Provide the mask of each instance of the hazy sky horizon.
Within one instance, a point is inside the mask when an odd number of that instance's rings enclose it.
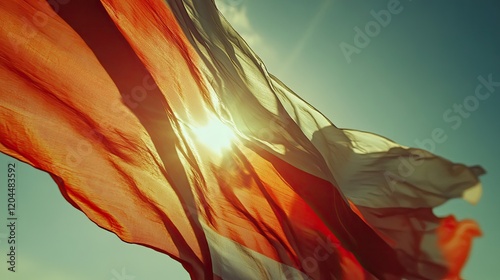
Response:
[[[458,219],[472,218],[478,221],[485,235],[475,240],[471,256],[462,274],[464,279],[493,279],[498,269],[496,252],[500,251],[500,224],[497,217],[500,213],[500,192],[495,183],[500,182],[500,123],[500,87],[480,100],[474,90],[485,78],[500,82],[500,3],[490,0],[480,2],[447,0],[431,2],[404,0],[365,1],[299,0],[217,0],[223,12],[262,59],[269,70],[302,97],[322,112],[337,126],[369,131],[385,136],[407,146],[417,146],[430,137],[435,129],[441,129],[446,135],[446,141],[425,148],[451,160],[469,165],[481,164],[489,173],[482,177],[484,192],[482,200],[475,207],[457,199],[439,208],[437,214],[454,213]],[[17,230],[19,271],[14,274],[7,271],[5,261],[0,270],[0,279],[47,279],[54,280],[77,279],[129,280],[190,279],[180,265],[168,257],[147,248],[122,242],[113,234],[98,227],[64,200],[56,185],[48,175],[25,164],[18,163],[18,186],[17,190],[19,226]],[[380,28],[368,27],[382,9],[390,11],[390,21],[386,17]],[[7,162],[18,162],[0,153],[0,181],[5,182]],[[5,241],[6,227],[0,228],[0,252],[5,256],[7,245]],[[1,206],[5,206],[6,190],[2,182],[0,190]],[[6,210],[1,209],[0,220],[5,221]],[[461,113],[456,106],[466,109]]]

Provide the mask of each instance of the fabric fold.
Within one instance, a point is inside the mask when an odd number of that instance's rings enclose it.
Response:
[[[321,113],[267,71],[264,64],[218,11],[213,1],[191,0],[72,1],[52,7],[46,1],[5,1],[0,4],[0,86],[0,151],[51,174],[66,199],[99,226],[114,233],[124,241],[143,245],[167,254],[182,264],[194,279],[457,279],[470,251],[473,238],[482,233],[474,221],[458,221],[452,217],[436,217],[432,209],[456,197],[476,204],[482,191],[478,177],[485,172],[481,167],[457,164],[423,150],[404,146],[372,133],[338,128]]]

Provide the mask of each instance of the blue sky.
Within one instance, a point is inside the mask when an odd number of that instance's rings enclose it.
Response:
[[[494,0],[472,1],[387,1],[279,0],[219,0],[221,7],[229,19],[261,57],[270,71],[331,119],[337,126],[374,132],[388,137],[404,145],[414,146],[431,137],[434,129],[441,129],[446,135],[446,140],[431,147],[436,154],[470,165],[481,164],[489,173],[482,178],[484,189],[483,198],[476,207],[461,201],[453,201],[437,209],[439,214],[453,213],[459,218],[474,218],[480,223],[485,235],[475,241],[471,257],[463,273],[465,279],[494,279],[498,268],[496,253],[500,251],[500,224],[498,220],[500,191],[495,184],[500,181],[500,123],[500,87],[493,88],[494,92],[481,91],[482,100],[475,93],[480,76],[500,82],[500,4]],[[19,271],[13,279],[136,279],[189,279],[182,267],[167,257],[148,249],[124,243],[112,234],[100,229],[66,202],[49,176],[26,165],[18,164],[18,248]],[[391,18],[378,30],[370,23],[381,10],[391,10]],[[363,42],[360,38],[356,41],[357,28],[365,32],[367,24],[373,35]],[[3,256],[6,248],[4,227],[0,227],[0,248]],[[340,46],[350,45],[355,52],[347,56]],[[13,160],[2,155],[0,159],[2,167]],[[11,276],[2,266],[0,277]],[[1,199],[6,198],[6,190],[2,187],[0,194]],[[5,222],[5,211],[1,210],[0,219]],[[465,111],[461,112],[457,109],[460,104]],[[0,179],[5,181],[3,170]]]

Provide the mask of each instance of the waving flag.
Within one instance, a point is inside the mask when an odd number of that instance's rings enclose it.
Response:
[[[114,233],[126,242],[141,244],[167,254],[182,263],[193,279],[457,279],[469,253],[473,237],[481,233],[475,221],[457,221],[452,217],[437,218],[431,210],[450,199],[462,197],[475,204],[481,192],[478,176],[485,172],[482,168],[456,164],[425,151],[402,146],[375,134],[338,128],[267,71],[263,63],[219,13],[213,1],[205,0],[55,1],[7,1],[0,3],[0,86],[0,151],[50,173],[66,199],[99,226]]]

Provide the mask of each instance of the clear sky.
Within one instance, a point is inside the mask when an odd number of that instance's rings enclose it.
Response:
[[[468,1],[461,0],[421,1],[415,0],[389,1],[293,0],[220,0],[225,14],[261,57],[270,71],[331,119],[337,126],[375,132],[408,146],[418,146],[420,142],[431,137],[433,129],[440,128],[446,133],[446,141],[425,148],[452,160],[470,165],[481,164],[489,173],[482,177],[484,197],[476,207],[461,201],[453,201],[438,209],[439,214],[455,213],[458,218],[473,218],[480,223],[485,235],[475,241],[471,257],[463,273],[465,279],[497,279],[500,244],[500,190],[496,185],[500,180],[500,87],[493,88],[494,92],[482,91],[481,100],[474,95],[480,76],[500,82],[500,3],[496,0]],[[33,279],[48,280],[85,279],[122,280],[189,279],[182,267],[168,257],[146,248],[121,242],[116,236],[97,227],[82,214],[65,201],[48,175],[18,162],[17,210],[19,219],[17,231],[18,247],[18,273],[9,273],[3,260],[0,270],[0,279]],[[6,164],[16,160],[0,155],[0,190],[0,220],[2,224],[6,222]],[[392,16],[379,30],[370,22],[374,20],[372,11],[388,10],[388,6]],[[7,230],[3,224],[0,228],[0,251],[4,260],[7,247],[5,237]],[[357,28],[364,31],[367,24],[372,36],[367,40],[356,38]],[[462,104],[464,112],[455,111],[456,104]]]

